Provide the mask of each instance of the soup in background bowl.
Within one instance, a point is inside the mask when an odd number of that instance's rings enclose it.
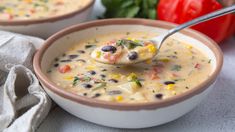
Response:
[[[1,0],[0,5],[0,29],[3,30],[15,32],[30,35],[39,37],[46,38],[58,31],[64,28],[87,20],[94,4],[94,0]]]
[[[93,48],[100,45],[108,43],[112,43],[121,38],[137,40],[140,38],[150,38],[165,32],[177,25],[165,22],[140,19],[109,19],[90,22],[70,27],[57,33],[48,39],[45,44],[37,53],[34,58],[34,68],[37,75],[45,90],[54,101],[65,110],[78,117],[88,121],[107,126],[121,128],[141,128],[159,125],[173,120],[178,118],[191,110],[205,98],[212,88],[217,76],[221,69],[223,60],[222,53],[216,43],[209,38],[198,32],[190,29],[183,30],[183,31],[174,35],[165,43],[157,57],[152,60],[129,66],[116,66],[98,63],[91,58],[90,54]],[[98,56],[107,54],[105,53],[98,53]],[[154,49],[149,48],[150,51]]]

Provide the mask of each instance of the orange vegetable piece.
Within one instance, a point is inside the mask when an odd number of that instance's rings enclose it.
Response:
[[[65,65],[58,68],[58,69],[60,73],[65,73],[71,71],[71,67],[69,65]]]

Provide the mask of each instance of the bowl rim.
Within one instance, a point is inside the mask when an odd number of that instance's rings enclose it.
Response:
[[[14,20],[10,21],[6,20],[0,20],[0,26],[14,26],[18,25],[16,26],[25,25],[36,24],[49,22],[53,22],[69,18],[81,13],[89,8],[93,5],[94,5],[95,1],[96,0],[91,0],[88,4],[81,8],[71,12],[64,14],[56,16],[43,18],[41,19],[36,19],[20,20]]]
[[[205,45],[215,54],[216,62],[216,66],[214,71],[210,77],[197,86],[186,92],[163,100],[154,102],[138,103],[121,103],[105,101],[90,98],[74,94],[61,89],[57,86],[42,72],[41,67],[41,62],[43,55],[48,48],[58,39],[64,36],[77,31],[81,31],[88,28],[101,26],[114,25],[126,25],[130,24],[135,25],[141,25],[148,26],[157,27],[169,29],[178,25],[171,23],[157,20],[137,19],[116,18],[116,19],[97,20],[76,25],[66,28],[58,32],[46,40],[44,44],[40,49],[35,55],[33,61],[33,66],[36,74],[40,81],[47,89],[56,94],[66,99],[76,102],[80,104],[96,107],[118,110],[141,110],[148,109],[148,110],[160,108],[175,104],[190,98],[198,94],[199,94],[205,90],[214,82],[222,67],[223,61],[223,55],[221,50],[217,44],[211,39],[205,35],[197,31],[190,29],[185,29],[180,32],[194,38],[200,41]]]

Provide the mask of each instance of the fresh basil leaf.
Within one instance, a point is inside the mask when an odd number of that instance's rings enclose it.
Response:
[[[125,2],[121,3],[121,8],[128,8],[126,7],[130,6],[134,4],[134,1],[132,0],[128,0]]]
[[[131,18],[137,15],[137,14],[140,9],[138,6],[134,6],[127,8],[126,17]]]
[[[151,19],[156,19],[156,10],[154,9],[149,9],[148,12],[148,17]]]

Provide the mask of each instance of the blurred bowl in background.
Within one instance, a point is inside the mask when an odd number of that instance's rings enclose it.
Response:
[[[91,0],[87,5],[83,7],[72,12],[57,16],[39,19],[32,20],[13,20],[9,21],[5,20],[0,20],[0,30],[12,31],[13,32],[29,35],[35,36],[43,38],[47,38],[51,35],[60,30],[66,27],[79,23],[86,21],[89,17],[91,13],[95,0]]]

